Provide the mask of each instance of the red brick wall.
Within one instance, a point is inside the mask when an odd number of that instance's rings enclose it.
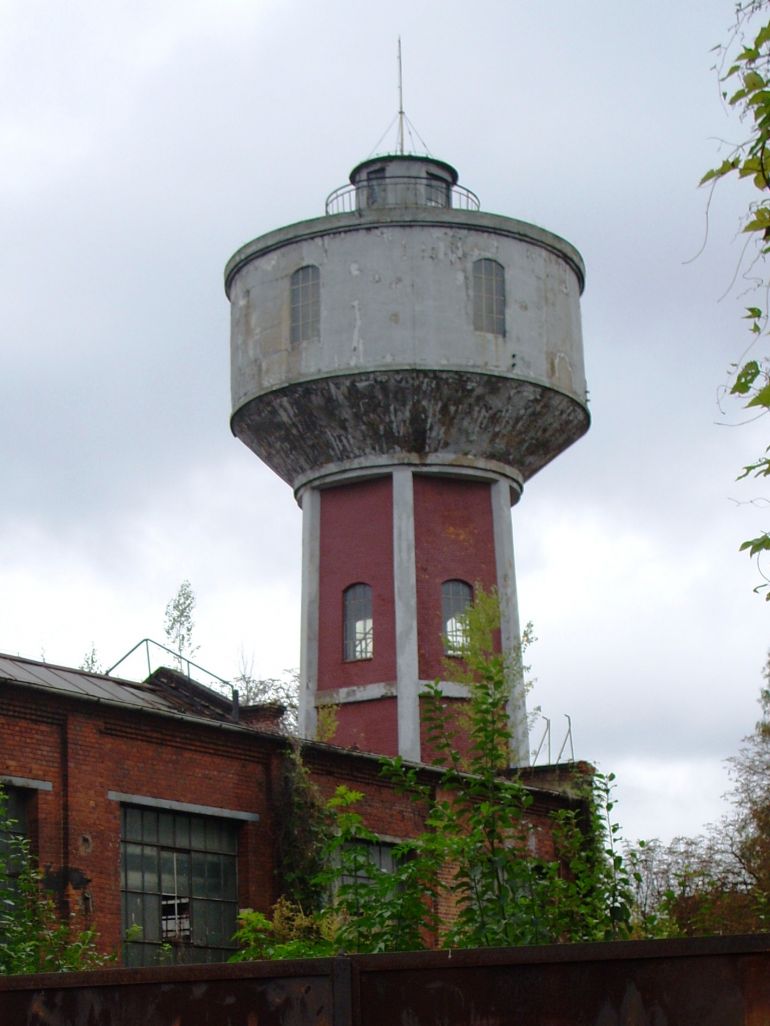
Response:
[[[318,689],[322,690],[370,683],[395,681],[396,667],[393,560],[392,484],[390,476],[325,489],[321,493],[320,536]],[[394,701],[374,701],[340,707],[334,744],[396,754],[396,718]],[[367,583],[372,589],[373,633],[373,658],[346,662],[343,658],[343,591],[354,583]]]
[[[88,704],[60,705],[44,696],[33,699],[29,694],[11,703],[0,697],[0,775],[50,780],[54,790],[32,793],[33,816],[37,822],[36,845],[40,866],[79,926],[95,925],[105,951],[118,951],[121,941],[120,902],[120,803],[106,797],[110,791],[259,814],[261,821],[242,824],[239,842],[239,903],[266,910],[275,899],[273,813],[270,803],[269,752],[260,751],[260,739],[212,728],[197,728],[182,722],[108,710]]]
[[[362,815],[368,827],[380,836],[388,836],[400,839],[415,837],[424,830],[424,810],[420,804],[395,793],[393,788],[381,777],[379,763],[376,759],[356,760],[354,756],[340,756],[330,752],[327,758],[309,750],[305,756],[314,781],[325,799],[332,797],[338,785],[344,783],[353,790],[361,792],[363,797],[357,809]]]
[[[463,754],[467,754],[468,730],[467,701],[462,698],[443,698],[441,703],[442,707],[442,719],[448,735],[454,742],[452,746],[454,750]],[[440,751],[431,743],[426,723],[426,710],[429,700],[423,696],[420,701],[421,725],[421,751],[422,761],[429,765],[440,765],[445,762]],[[464,761],[461,768],[468,769],[467,765]]]
[[[331,741],[335,744],[354,747],[363,752],[375,752],[379,754],[393,756],[398,754],[397,705],[395,698],[386,698],[340,705],[336,709],[337,728]]]
[[[62,864],[63,838],[61,809],[62,779],[62,743],[66,722],[63,712],[45,699],[34,701],[25,696],[8,695],[0,706],[0,775],[50,781],[53,791],[35,791],[30,794],[30,818],[34,827],[33,835],[41,866],[50,864],[57,867]]]
[[[94,926],[105,951],[119,952],[121,941],[119,864],[120,804],[107,798],[108,790],[259,814],[259,823],[243,823],[239,840],[239,901],[266,912],[277,897],[275,873],[275,826],[283,813],[279,784],[284,743],[277,737],[249,731],[228,730],[215,723],[205,726],[50,696],[2,683],[0,687],[0,775],[51,781],[52,792],[34,791],[32,801],[41,865],[66,898],[79,926]],[[381,777],[379,760],[324,746],[305,748],[305,759],[322,794],[329,798],[340,782],[365,794],[359,808],[368,826],[379,835],[398,838],[413,837],[423,829],[424,809],[393,790]],[[547,811],[562,802],[543,792],[528,814],[536,827],[534,843],[540,853],[547,856],[552,850]],[[365,717],[395,704],[392,699],[362,704]]]
[[[455,659],[446,655],[443,647],[442,586],[444,581],[455,579],[463,580],[475,588],[479,582],[487,591],[497,585],[491,498],[491,487],[488,483],[427,475],[416,476],[414,481],[415,529],[419,675],[422,680],[455,680]],[[444,703],[448,727],[457,734],[459,750],[464,750],[467,731],[464,719],[464,701],[448,698]],[[424,704],[421,700],[421,752],[423,762],[437,762],[437,754],[429,743],[423,715]]]
[[[464,580],[472,586],[479,582],[487,591],[497,584],[491,499],[491,487],[489,483],[415,474],[414,487],[416,569],[418,620],[419,674],[421,679],[447,678],[446,661],[442,640],[441,584],[450,579]]]
[[[318,682],[319,690],[366,683],[396,680],[393,566],[392,487],[390,476],[324,489],[320,494],[319,639]],[[343,661],[343,592],[350,584],[365,583],[372,587],[373,611],[373,659],[348,662]]]

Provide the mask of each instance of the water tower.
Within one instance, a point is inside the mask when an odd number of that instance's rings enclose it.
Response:
[[[584,278],[582,258],[568,242],[534,225],[481,211],[475,194],[459,186],[456,170],[442,160],[399,154],[366,160],[351,171],[350,183],[328,196],[325,216],[279,228],[243,246],[226,265],[226,290],[231,303],[233,433],[292,487],[303,512],[301,730],[312,737],[318,710],[327,704],[337,707],[334,743],[418,761],[429,759],[421,718],[421,694],[426,682],[440,679],[448,702],[464,702],[464,687],[450,678],[463,635],[457,619],[479,585],[500,593],[502,645],[515,647],[519,634],[510,510],[525,482],[588,429],[579,304]],[[529,761],[524,695],[515,692],[510,712],[521,765]]]

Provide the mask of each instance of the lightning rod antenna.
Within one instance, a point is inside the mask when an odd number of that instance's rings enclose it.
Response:
[[[402,71],[401,38],[399,34],[398,41],[398,82],[399,104],[398,119],[399,117],[398,142],[398,150],[400,155],[404,155],[404,117]]]

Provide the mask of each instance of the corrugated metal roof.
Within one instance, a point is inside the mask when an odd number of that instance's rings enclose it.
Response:
[[[251,716],[240,723],[237,702],[215,690],[170,667],[157,667],[146,681],[140,682],[0,653],[0,699],[4,684],[13,684],[60,697],[96,703],[181,719],[191,723],[269,734],[277,732],[282,706],[260,703],[256,708],[262,708],[265,714],[258,725]]]
[[[164,712],[180,713],[179,702],[172,702],[147,683],[140,683],[8,655],[0,654],[0,687],[3,681],[27,685],[72,697],[96,701],[107,701],[131,707]]]

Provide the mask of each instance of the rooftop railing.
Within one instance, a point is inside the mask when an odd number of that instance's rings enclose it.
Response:
[[[231,683],[197,664],[185,654],[174,650],[152,639],[145,638],[132,647],[124,656],[104,672],[107,676],[112,675],[117,668],[130,661],[128,668],[124,667],[120,675],[127,679],[134,679],[127,674],[132,672],[138,680],[144,679],[163,666],[177,670],[197,683],[202,684],[227,696],[234,690]],[[143,666],[146,661],[146,674]]]
[[[327,214],[347,213],[370,209],[401,207],[428,207],[476,211],[480,210],[480,201],[472,191],[461,186],[431,178],[424,178],[416,176],[389,176],[339,187],[327,197],[325,208]]]

